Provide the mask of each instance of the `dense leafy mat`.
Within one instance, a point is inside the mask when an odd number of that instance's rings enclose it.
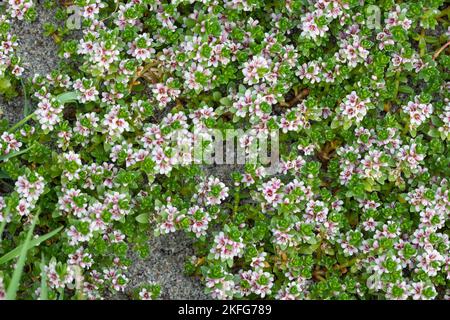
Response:
[[[78,0],[58,4],[56,16],[65,26],[46,25],[46,34],[60,44],[61,67],[50,74],[23,80],[21,62],[15,52],[19,42],[9,28],[12,19],[35,19],[36,13],[31,0],[6,0],[0,20],[0,93],[11,98],[20,92],[30,97],[23,120],[16,124],[1,123],[0,266],[0,297],[28,299],[99,299],[115,291],[127,291],[128,250],[134,250],[143,257],[149,254],[148,237],[182,230],[195,239],[196,256],[186,261],[186,273],[200,277],[213,298],[326,299],[441,299],[449,297],[449,154],[450,112],[448,72],[449,10],[442,0],[416,0],[412,1],[300,0],[273,1],[255,0],[169,1],[147,0],[121,1]],[[228,183],[205,173],[202,164],[192,164],[189,147],[198,128],[233,129],[254,129],[259,137],[280,130],[281,166],[275,175],[267,173],[263,164],[248,164],[231,174]],[[144,283],[133,291],[134,298],[157,298],[160,286]],[[173,152],[178,145],[187,145],[187,152]],[[245,149],[252,137],[246,136],[240,142]],[[46,1],[49,8],[57,1]]]

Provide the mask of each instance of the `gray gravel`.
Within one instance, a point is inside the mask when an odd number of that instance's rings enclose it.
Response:
[[[185,259],[193,254],[192,243],[183,233],[177,233],[149,240],[149,245],[151,252],[150,257],[144,261],[130,253],[133,262],[128,275],[130,282],[129,290],[142,284],[153,282],[161,285],[161,299],[208,299],[199,280],[183,275]],[[37,4],[37,21],[30,23],[23,21],[14,21],[12,27],[13,33],[17,35],[19,39],[18,55],[22,58],[22,64],[25,69],[25,77],[32,77],[37,73],[45,75],[58,67],[57,47],[52,38],[43,35],[43,25],[48,22],[55,22],[54,13]],[[11,100],[7,101],[0,95],[0,107],[4,117],[12,123],[19,121],[23,116],[24,96],[22,94]],[[107,298],[109,299],[128,299],[128,293]]]
[[[185,300],[189,299],[194,300],[204,300],[210,298],[203,292],[203,286],[199,280],[184,274],[184,264],[187,258],[194,254],[191,244],[191,240],[182,232],[180,232],[154,238],[149,241],[150,253],[149,257],[143,261],[132,253],[130,255],[134,263],[129,269],[128,277],[131,279],[125,294],[116,295],[110,298],[111,300],[120,299],[127,299],[133,289],[142,284],[154,282],[161,286],[161,299],[166,300]]]
[[[42,5],[37,5],[37,18],[35,22],[17,21],[12,24],[12,31],[19,39],[18,55],[22,58],[22,65],[25,69],[24,73],[24,77],[32,77],[36,74],[46,75],[57,67],[59,60],[57,55],[58,47],[55,43],[52,38],[44,35],[43,29],[44,23],[50,23],[54,24],[58,23],[54,16],[54,11],[43,8]]]
[[[17,53],[21,60],[24,71],[24,78],[31,78],[36,74],[45,75],[57,68],[59,60],[57,53],[58,48],[51,37],[45,36],[43,32],[43,25],[46,23],[55,23],[54,12],[44,9],[39,3],[36,7],[37,11],[37,20],[31,23],[23,21],[14,20],[11,26],[11,32],[18,37],[18,41],[19,45],[17,49]],[[11,123],[15,123],[23,117],[23,112],[24,98],[21,92],[18,97],[10,100],[6,100],[0,95],[0,105],[4,115]]]
[[[11,100],[5,100],[1,94],[0,96],[0,118],[7,118],[10,123],[14,123],[18,122],[22,117],[23,119],[23,106],[24,104],[22,95]]]

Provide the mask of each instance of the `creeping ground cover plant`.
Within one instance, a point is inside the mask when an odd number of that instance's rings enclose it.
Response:
[[[26,57],[16,54],[21,41],[10,26],[15,21],[34,24],[36,0],[9,0],[0,7],[0,92],[3,100],[25,95],[27,105],[19,122],[0,121],[0,299],[103,299],[122,292],[134,299],[157,299],[163,290],[157,282],[130,287],[131,251],[143,258],[152,253],[147,240],[180,231],[192,239],[195,255],[185,261],[185,274],[200,279],[206,293],[214,299],[450,299],[449,219],[450,139],[450,44],[449,9],[445,0],[396,1],[392,0],[222,0],[44,1],[45,10],[54,10],[57,24],[46,23],[44,33],[58,44],[59,67],[50,73],[25,78],[22,64]],[[200,155],[215,148],[218,132],[225,137],[239,129],[245,133],[234,138],[248,162],[227,166],[225,174]],[[251,156],[253,142],[276,137],[270,143],[275,164]]]

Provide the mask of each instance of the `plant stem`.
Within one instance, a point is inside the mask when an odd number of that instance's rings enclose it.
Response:
[[[304,89],[290,101],[288,103],[289,107],[291,107],[302,99],[309,95],[309,89]]]
[[[436,60],[436,59],[442,52],[443,51],[450,45],[450,41],[448,41],[448,42],[444,44],[441,48],[437,50],[433,56],[432,60]]]

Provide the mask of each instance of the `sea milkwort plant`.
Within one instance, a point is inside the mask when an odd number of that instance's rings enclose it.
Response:
[[[9,26],[15,22],[34,23],[36,0],[4,1],[0,12],[0,93],[4,99],[28,97],[26,112],[18,123],[0,120],[0,299],[105,299],[120,293],[134,299],[157,299],[165,289],[157,283],[130,284],[131,253],[143,258],[152,253],[147,240],[180,231],[192,239],[195,254],[185,262],[185,274],[200,279],[206,293],[215,299],[450,299],[449,215],[450,141],[450,46],[449,9],[445,0],[276,0],[161,0],[106,1],[96,0],[44,1],[44,9],[54,11],[57,24],[45,24],[43,33],[58,44],[59,67],[48,74],[25,77],[19,55],[20,39]],[[208,163],[201,155],[223,152],[223,160],[233,151],[247,159],[241,163],[222,162],[227,174],[217,170],[219,162]],[[267,141],[267,158],[276,159],[276,164],[251,155],[252,146],[262,147],[260,141]],[[234,142],[234,147],[219,150],[226,140]],[[223,133],[219,144],[210,130]],[[230,131],[244,133],[230,138]]]

